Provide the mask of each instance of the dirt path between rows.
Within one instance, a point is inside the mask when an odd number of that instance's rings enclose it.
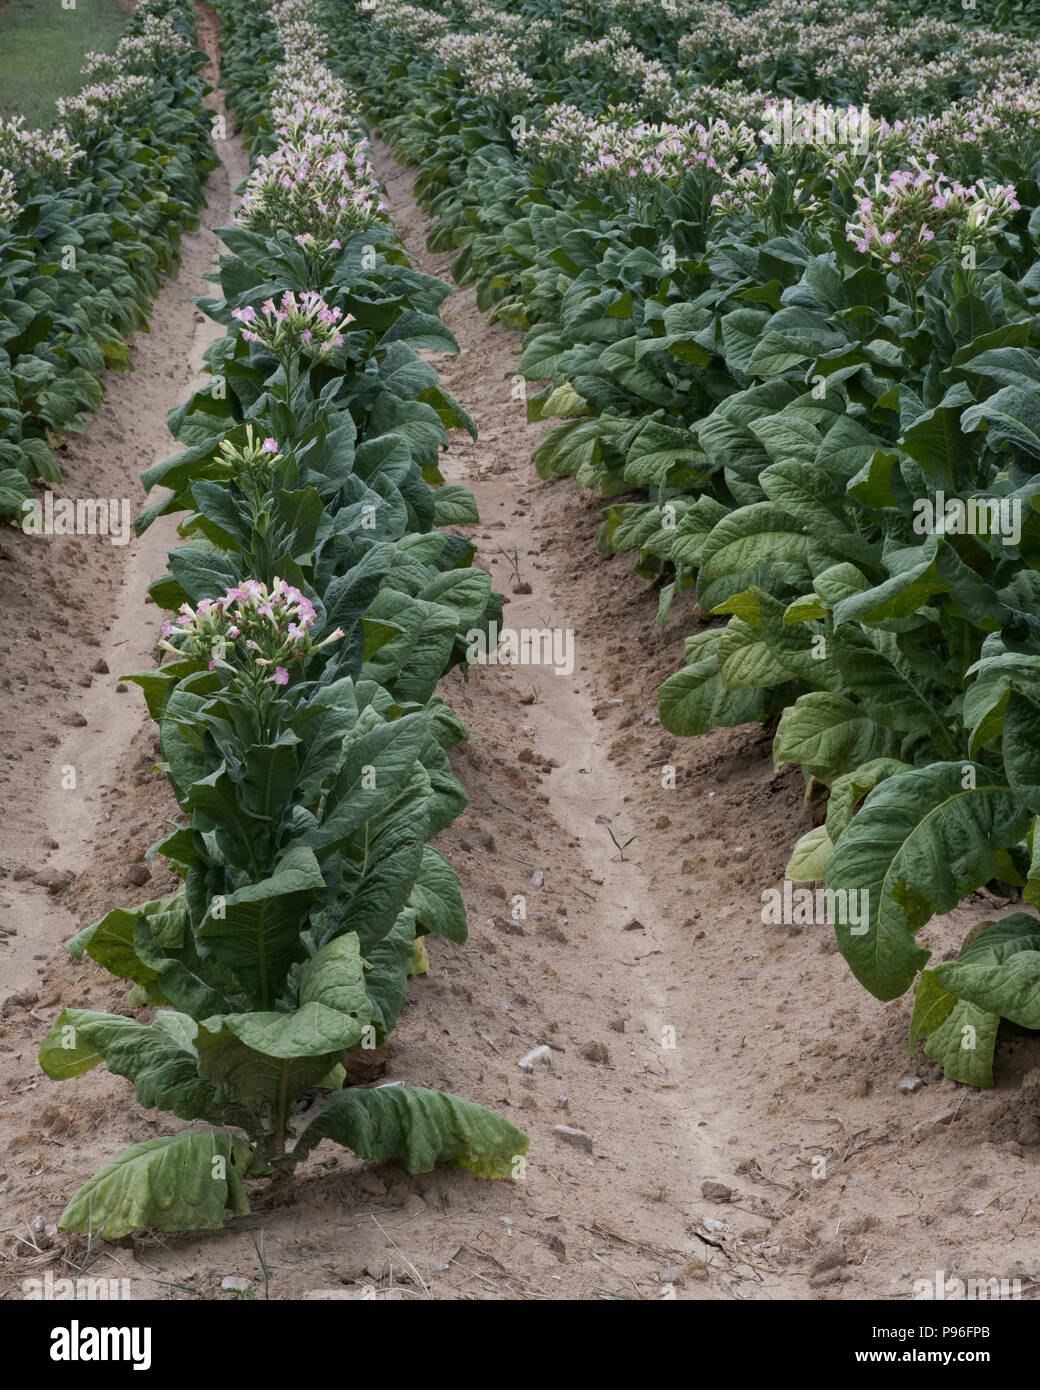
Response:
[[[462,353],[429,357],[481,429],[478,442],[455,433],[444,471],[476,492],[482,523],[468,529],[507,603],[506,624],[573,632],[574,673],[501,665],[450,676],[441,689],[471,732],[452,758],[472,805],[438,842],[459,870],[471,929],[466,948],[432,939],[430,974],[416,979],[394,1040],[372,1060],[370,1077],[442,1087],[506,1112],[532,1136],[525,1180],[500,1184],[363,1164],[327,1146],[307,1161],[287,1202],[253,1192],[254,1213],[211,1235],[139,1236],[106,1247],[90,1275],[130,1278],[133,1298],[264,1296],[256,1243],[261,1240],[273,1298],[604,1299],[904,1298],[934,1273],[1019,1278],[1029,1298],[1040,1272],[1035,1182],[1040,1124],[1037,1042],[1011,1039],[1000,1049],[998,1089],[985,1095],[946,1083],[931,1062],[906,1056],[907,999],[883,1007],[864,994],[834,951],[829,928],[763,925],[760,891],[780,883],[791,841],[821,813],[805,810],[798,774],[771,771],[768,734],[756,726],[676,741],[656,723],[656,687],[681,661],[683,635],[696,627],[689,601],[678,604],[664,636],[655,629],[656,592],[629,573],[629,561],[595,554],[600,502],[572,485],[540,483],[529,460],[543,426],[528,424],[514,388],[518,334],[485,321],[470,289],[454,292],[442,311]],[[174,537],[172,525],[120,549],[99,538],[42,541],[5,532],[0,567],[14,640],[0,682],[10,735],[0,759],[0,1298],[20,1299],[25,1277],[81,1268],[85,1242],[45,1233],[76,1186],[128,1144],[184,1126],[136,1107],[127,1084],[100,1071],[61,1085],[42,1076],[35,1052],[62,1003],[125,1011],[127,987],[64,954],[60,942],[112,906],[159,896],[173,881],[141,861],[173,807],[138,691],[117,685],[118,674],[152,664],[157,614],[143,594]],[[246,158],[231,139],[210,182],[204,231],[185,240],[182,277],[167,285],[135,350],[136,374],[110,381],[107,403],[66,451],[64,496],[139,494],[138,471],[172,451],[164,413],[186,396],[213,328],[198,322],[189,301],[218,253],[211,229],[227,221]],[[379,147],[378,164],[400,234],[423,268],[447,278],[450,258],[424,252],[429,222],[411,197],[413,177]],[[540,1044],[551,1048],[552,1069],[525,1073],[517,1062]],[[957,937],[957,914],[928,943],[943,953]],[[215,53],[214,19],[203,9],[203,39]],[[911,1074],[923,1083],[910,1095],[897,1088]]]

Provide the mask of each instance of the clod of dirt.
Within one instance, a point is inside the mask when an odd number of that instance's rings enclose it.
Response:
[[[527,595],[533,592],[532,587],[528,581],[522,581],[512,586],[511,592],[515,595]]]
[[[706,1180],[701,1187],[701,1195],[709,1200],[722,1203],[727,1203],[731,1201],[734,1195],[733,1189],[717,1180]]]
[[[0,1017],[9,1018],[20,1008],[29,1008],[37,1002],[38,996],[34,991],[23,991],[10,995],[0,1006]]]
[[[32,875],[32,881],[40,886],[45,887],[50,895],[57,895],[66,889],[74,880],[75,875],[69,870],[60,871],[55,869],[44,869]]]
[[[151,876],[148,867],[142,863],[136,863],[131,865],[127,873],[126,878],[128,883],[134,886],[142,886],[148,882]]]
[[[645,925],[635,918],[632,918],[623,928],[624,931],[634,931],[638,930],[642,931],[646,930]]]
[[[67,715],[63,722],[70,727],[86,727],[88,721],[80,712],[74,712]]]
[[[589,1153],[593,1152],[593,1138],[583,1130],[570,1126],[558,1125],[553,1127],[553,1133],[559,1138],[577,1148]]]
[[[843,1245],[832,1243],[821,1247],[810,1269],[810,1275],[817,1276],[830,1273],[844,1266],[847,1262],[847,1256]]]
[[[610,1065],[610,1056],[608,1048],[603,1042],[593,1040],[589,1042],[581,1049],[580,1055],[589,1062]]]
[[[92,671],[96,674],[109,674],[110,670],[109,666],[104,658],[99,658],[92,667]]]

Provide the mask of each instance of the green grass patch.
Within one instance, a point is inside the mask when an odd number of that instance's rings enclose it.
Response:
[[[119,39],[129,12],[121,0],[75,0],[75,9],[62,9],[61,0],[12,0],[0,5],[0,51],[4,73],[0,87],[0,118],[9,119],[22,114],[31,127],[51,125],[57,118],[55,99],[77,92],[84,83],[79,73],[86,52],[111,50]]]

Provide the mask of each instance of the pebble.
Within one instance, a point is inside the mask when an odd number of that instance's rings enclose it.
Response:
[[[551,1070],[553,1062],[551,1048],[546,1045],[540,1045],[519,1060],[518,1066],[528,1072]]]
[[[251,1287],[251,1281],[239,1276],[226,1276],[221,1283],[221,1288],[225,1290],[244,1292],[249,1291]]]
[[[898,1085],[898,1089],[905,1094],[910,1094],[915,1092],[921,1088],[924,1084],[923,1080],[916,1076],[912,1076],[901,1079]]]

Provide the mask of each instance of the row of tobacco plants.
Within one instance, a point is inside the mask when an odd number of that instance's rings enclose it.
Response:
[[[143,474],[158,498],[137,521],[142,532],[161,514],[179,514],[183,542],[149,592],[166,612],[159,669],[134,676],[159,727],[163,767],[181,811],[180,823],[154,849],[185,881],[174,896],[111,912],[71,940],[70,950],[133,983],[130,1005],[155,1008],[152,1019],[65,1009],[42,1044],[41,1061],[49,1076],[68,1079],[101,1063],[134,1083],[139,1103],[207,1124],[137,1144],[113,1160],[71,1198],[62,1227],[116,1237],[134,1228],[208,1229],[247,1209],[247,1177],[285,1178],[325,1139],[370,1159],[403,1161],[413,1173],[446,1163],[485,1177],[520,1177],[528,1139],[508,1121],[454,1095],[393,1083],[372,1088],[350,1085],[352,1053],[380,1045],[399,1020],[410,974],[424,970],[426,933],[464,942],[467,922],[455,870],[429,843],[466,805],[445,752],[466,733],[434,687],[502,608],[468,541],[442,527],[477,520],[471,493],[443,483],[436,464],[449,427],[474,428],[417,351],[458,349],[437,313],[449,286],[413,269],[388,225],[352,95],[322,61],[326,44],[308,0],[283,0],[267,9],[244,0],[220,0],[228,98],[252,144],[252,170],[234,226],[224,229],[218,296],[199,302],[227,331],[207,352],[209,381],[169,418],[182,451]]]
[[[62,480],[54,451],[69,433],[83,429],[82,414],[99,406],[103,392],[98,373],[130,367],[125,338],[148,326],[148,311],[163,272],[176,272],[181,233],[196,226],[204,178],[215,163],[209,137],[211,114],[204,105],[203,54],[197,49],[192,9],[181,0],[140,0],[114,53],[86,55],[82,92],[58,101],[59,125],[47,130],[27,129],[22,118],[0,123],[0,523],[19,518],[33,499],[32,482]]]
[[[637,551],[636,572],[659,586],[662,628],[675,595],[693,588],[706,621],[686,641],[686,665],[660,689],[661,723],[680,736],[776,718],[775,762],[804,768],[808,795],[827,789],[826,820],[797,843],[787,877],[827,883],[840,949],[861,984],[885,1001],[917,987],[911,1034],[955,1079],[990,1086],[999,1022],[1040,1029],[1040,920],[1024,911],[974,930],[955,957],[928,968],[918,929],[993,879],[1040,905],[1040,481],[1040,48],[1012,5],[1004,29],[984,29],[961,7],[779,0],[766,4],[620,3],[559,14],[544,0],[497,11],[481,2],[431,8],[362,0],[352,8],[327,5],[337,56],[400,158],[422,165],[416,193],[439,220],[430,248],[455,251],[454,278],[475,284],[481,308],[525,333],[519,372],[544,386],[528,401],[530,419],[559,418],[534,455],[542,477],[570,476],[611,500],[598,540],[603,552]],[[853,891],[869,910],[842,915]]]

